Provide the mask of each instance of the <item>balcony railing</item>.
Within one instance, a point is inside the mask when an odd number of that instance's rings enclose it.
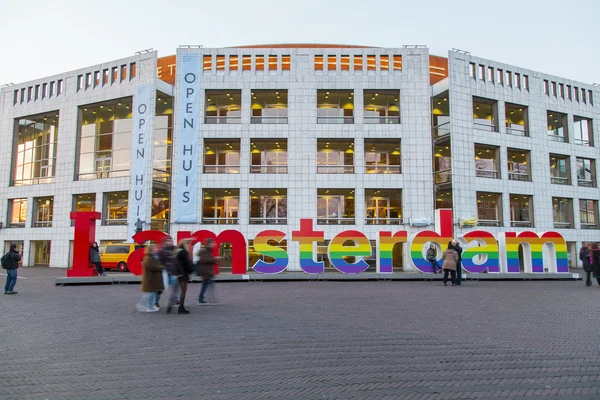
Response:
[[[401,167],[398,165],[381,165],[373,166],[367,165],[365,168],[365,173],[370,174],[400,174],[401,172]]]
[[[84,173],[79,174],[78,177],[79,180],[105,179],[109,178],[126,177],[130,176],[131,171],[129,169],[125,170],[116,170],[100,172]]]
[[[109,226],[123,225],[127,225],[127,218],[117,218],[113,219],[105,219],[104,221],[104,225]]]
[[[516,136],[520,136],[525,137],[529,136],[528,132],[526,131],[524,127],[523,128],[507,127],[506,129],[507,133]]]
[[[435,183],[437,184],[450,183],[452,180],[452,173],[451,169],[447,169],[449,170],[444,170],[436,172],[435,173]]]
[[[354,172],[354,166],[352,165],[317,165],[317,173],[322,174],[353,174]]]
[[[250,217],[250,224],[260,224],[281,225],[286,225],[287,223],[287,218],[268,218],[254,217]]]
[[[209,218],[203,217],[202,219],[202,223],[205,224],[228,224],[226,225],[235,224],[239,224],[239,220],[236,216],[236,218]]]
[[[276,166],[272,165],[268,166],[262,165],[252,165],[250,169],[251,174],[252,173],[261,174],[287,174],[288,170],[287,166]]]
[[[563,136],[556,135],[552,133],[549,132],[548,135],[549,140],[553,141],[562,142],[566,142],[565,137]]]
[[[575,138],[573,141],[574,144],[587,146],[591,146],[591,144],[590,140],[584,139],[579,139]]]
[[[22,179],[16,180],[13,182],[13,186],[25,186],[41,184],[47,184],[56,182],[54,177],[39,177],[41,178]]]
[[[8,227],[11,228],[25,228],[26,223],[24,222],[9,222]]]
[[[551,182],[552,184],[569,185],[569,179],[565,177],[551,177]]]
[[[353,124],[354,122],[354,117],[317,117],[317,123],[320,124]]]
[[[206,116],[205,119],[205,124],[241,124],[241,117],[215,116]]]
[[[288,117],[276,117],[256,116],[252,116],[251,119],[251,124],[288,124]]]
[[[52,221],[35,221],[34,223],[34,227],[52,227]]]
[[[171,179],[171,175],[170,171],[155,169],[153,169],[153,181],[158,182],[170,183]]]
[[[238,165],[205,165],[204,168],[204,173],[227,174],[239,174],[240,172],[240,166]]]
[[[509,180],[520,181],[530,181],[530,178],[528,173],[512,172],[508,172]]]
[[[533,227],[533,223],[530,221],[511,221],[511,227]]]
[[[494,170],[487,170],[479,169],[477,170],[476,171],[476,175],[477,177],[490,178],[498,178],[498,172]]]
[[[595,187],[594,182],[591,180],[578,179],[578,186],[587,187]]]
[[[366,218],[365,223],[368,225],[398,225],[402,224],[402,218]]]
[[[495,132],[499,131],[498,130],[498,128],[494,125],[496,124],[487,124],[479,122],[474,122],[474,127],[477,129]]]
[[[498,227],[501,226],[501,221],[499,220],[488,220],[478,219],[477,221],[477,225],[480,226],[494,227]]]
[[[380,117],[364,117],[363,119],[363,123],[366,124],[400,124],[400,117],[398,116],[391,116],[387,117],[384,116]]]
[[[572,223],[570,222],[556,222],[555,220],[554,224],[554,228],[568,228],[572,228]]]
[[[581,229],[597,229],[599,228],[597,223],[583,223],[582,221],[581,225]]]
[[[355,220],[352,216],[352,218],[328,218],[318,217],[317,220],[317,224],[320,225],[351,225],[355,224]]]
[[[445,123],[437,125],[432,128],[432,133],[434,138],[437,138],[445,136],[450,134],[451,133],[450,122],[445,122]]]

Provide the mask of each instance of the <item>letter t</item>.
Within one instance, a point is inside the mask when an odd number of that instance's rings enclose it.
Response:
[[[324,241],[324,231],[313,231],[312,225],[313,219],[300,219],[300,231],[292,231],[292,240],[300,242],[300,265],[304,272],[312,274],[324,273],[324,262],[315,262],[313,258],[313,242],[318,241]]]

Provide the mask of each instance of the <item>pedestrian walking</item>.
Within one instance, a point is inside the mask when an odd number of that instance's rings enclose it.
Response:
[[[162,240],[160,249],[158,252],[158,258],[160,263],[164,269],[163,274],[167,273],[166,285],[169,289],[168,294],[168,298],[166,312],[170,314],[172,305],[179,302],[179,283],[177,277],[178,273],[177,272],[175,256],[174,252],[175,248],[173,241],[170,237],[167,237]],[[156,307],[159,307],[160,293],[157,297],[157,302]]]
[[[592,273],[598,284],[598,287],[600,287],[600,250],[597,243],[592,243],[591,247],[592,251],[593,267],[593,271]]]
[[[189,314],[189,312],[184,306],[186,296],[189,277],[192,271],[191,250],[191,241],[188,239],[181,239],[178,247],[175,251],[175,256],[176,276],[180,288],[179,305],[178,314]],[[173,306],[169,303],[169,307]]]
[[[443,261],[443,267],[444,275],[443,280],[444,286],[447,286],[447,280],[449,273],[451,276],[451,282],[452,286],[456,286],[456,273],[459,261],[459,257],[458,253],[455,249],[452,241],[448,243],[448,248],[444,253],[442,257]]]
[[[141,288],[144,293],[140,301],[137,305],[137,310],[141,312],[154,312],[159,311],[159,307],[155,307],[158,292],[164,290],[163,282],[161,273],[163,268],[159,262],[157,253],[154,245],[148,245],[146,248],[142,264],[143,265],[142,282]]]
[[[593,263],[592,250],[588,243],[584,243],[579,252],[579,257],[583,264],[583,268],[586,275],[585,283],[587,287],[592,286],[591,278],[593,270]]]
[[[427,260],[432,264],[433,269],[433,273],[436,274],[442,271],[442,267],[439,264],[437,260],[437,251],[436,246],[432,243],[427,251],[426,256]]]
[[[197,305],[207,305],[209,304],[205,299],[206,290],[211,286],[213,286],[213,297],[214,295],[214,269],[217,263],[218,257],[213,256],[213,249],[215,248],[216,244],[214,240],[209,238],[205,240],[204,246],[199,251],[197,254],[199,256],[198,265],[199,263],[198,273],[203,279]]]
[[[106,275],[102,266],[99,250],[98,244],[97,242],[93,242],[91,247],[90,250],[90,262],[96,267],[97,271],[100,276],[106,276]]]
[[[458,261],[456,271],[456,285],[462,285],[462,254],[463,250],[459,243],[455,238],[452,243],[453,247],[453,249],[457,252],[458,256]]]
[[[9,250],[6,254],[2,256],[1,260],[2,268],[6,270],[7,276],[4,290],[4,294],[7,295],[17,294],[18,292],[14,291],[14,288],[17,282],[18,276],[17,270],[19,266],[19,261],[21,261],[21,256],[16,249],[16,244],[11,244]]]

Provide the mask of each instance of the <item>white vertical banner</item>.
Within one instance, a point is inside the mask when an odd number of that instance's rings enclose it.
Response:
[[[133,101],[133,131],[131,165],[131,179],[128,203],[128,237],[130,238],[135,234],[137,221],[145,222],[144,228],[150,225],[150,221],[146,221],[148,201],[147,196],[151,177],[148,173],[148,167],[150,160],[150,147],[151,141],[149,137],[149,128],[152,116],[151,111],[153,85],[145,85],[137,86]]]
[[[199,80],[201,68],[201,54],[184,54],[178,57],[178,84],[179,88],[176,138],[177,142],[176,150],[176,167],[175,194],[172,200],[175,204],[175,210],[174,221],[180,223],[194,223],[197,219],[197,200],[199,145],[198,130],[200,82]]]

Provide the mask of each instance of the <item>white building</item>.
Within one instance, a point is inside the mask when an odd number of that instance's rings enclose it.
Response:
[[[470,56],[462,52],[449,52],[448,58],[430,56],[426,47],[378,48],[319,45],[266,46],[231,48],[179,48],[176,57],[157,58],[156,51],[1,89],[0,103],[0,131],[8,145],[1,148],[0,200],[0,241],[22,245],[25,265],[69,266],[73,231],[68,213],[78,210],[102,212],[95,236],[101,244],[129,240],[135,219],[129,202],[135,156],[134,116],[136,87],[151,85],[153,121],[148,121],[151,162],[143,166],[152,183],[145,186],[146,205],[139,218],[155,229],[168,231],[174,238],[179,231],[240,229],[251,244],[257,232],[272,228],[285,232],[291,270],[298,270],[298,242],[289,240],[303,218],[312,218],[327,240],[342,230],[357,229],[374,242],[379,231],[434,229],[410,227],[410,218],[433,218],[435,208],[453,208],[456,223],[475,218],[489,232],[532,230],[561,232],[573,253],[582,241],[600,241],[596,161],[598,153],[599,93],[596,87]],[[179,122],[188,105],[176,100],[186,94],[175,74],[186,55],[200,56],[199,76],[198,148],[195,222],[176,222],[183,203],[176,183],[182,160]],[[407,248],[394,248],[394,267],[408,270]],[[474,228],[455,226],[457,237]],[[326,243],[319,244],[317,254],[322,260]],[[250,267],[258,256],[250,249]],[[225,258],[231,249],[223,247]]]

